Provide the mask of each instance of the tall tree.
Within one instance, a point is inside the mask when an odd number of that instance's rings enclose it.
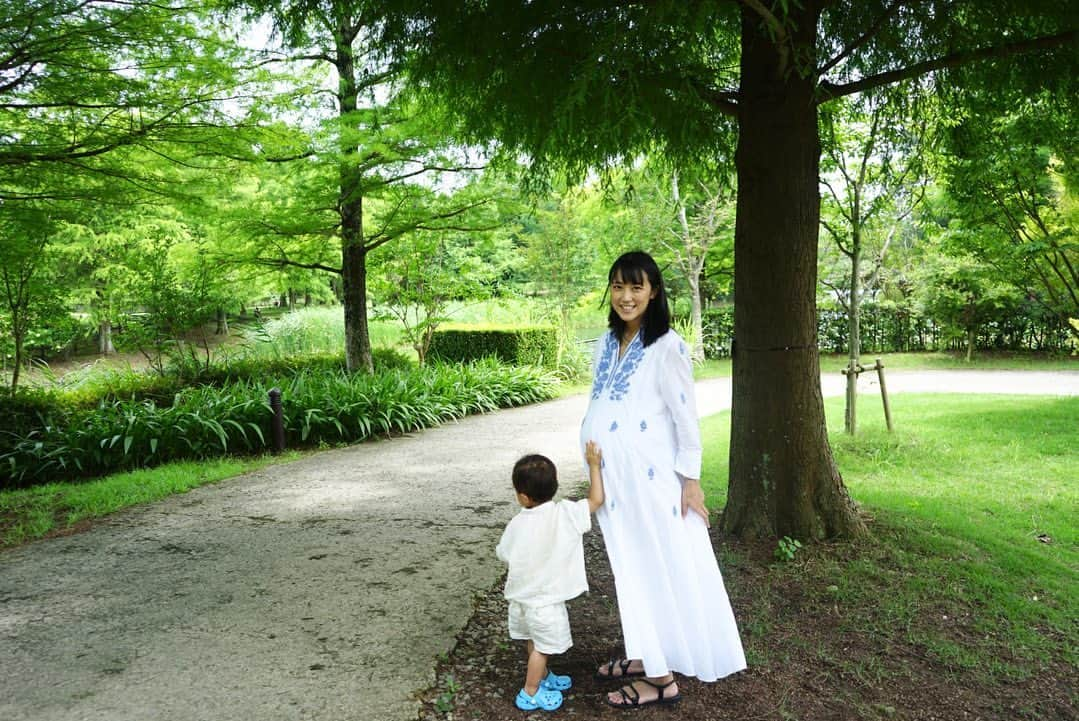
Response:
[[[955,210],[968,227],[978,232],[960,234],[957,241],[965,243],[965,250],[998,269],[999,274],[1042,305],[1078,338],[1079,332],[1068,319],[1079,317],[1079,181],[1079,115],[1070,104],[1043,91],[1005,109],[986,107],[984,97],[966,108],[948,136],[952,153],[945,163],[949,192],[956,202]]]
[[[106,234],[106,219],[146,202],[168,203],[177,196],[197,194],[195,171],[216,171],[221,156],[252,156],[256,135],[247,120],[265,73],[247,64],[245,52],[213,21],[208,9],[177,2],[90,0],[0,0],[0,222],[19,229],[24,237],[4,239],[20,247],[39,242],[39,258],[26,260],[41,271],[43,259],[56,257],[51,246],[61,239],[68,246]],[[75,264],[102,290],[110,260],[86,251]],[[100,314],[102,350],[111,348],[107,298],[99,295],[92,300]],[[35,215],[45,220],[39,229],[22,221]],[[64,277],[70,281],[77,269],[65,264]],[[57,292],[30,284],[25,289],[37,288],[59,300]],[[61,234],[52,232],[56,226],[67,229]]]
[[[710,260],[715,261],[718,254],[712,251],[725,237],[733,241],[735,192],[733,188],[720,186],[713,190],[703,180],[698,180],[695,188],[692,184],[688,192],[682,187],[680,172],[676,169],[670,173],[669,207],[673,210],[674,224],[659,239],[673,257],[673,262],[686,282],[690,305],[690,326],[692,337],[688,339],[694,360],[704,361],[702,281],[705,275],[705,264]]]
[[[785,0],[662,0],[650,3],[542,0],[400,0],[389,5],[406,11],[396,28],[411,54],[411,74],[466,117],[477,137],[496,137],[516,151],[530,153],[542,169],[556,163],[577,171],[634,156],[660,143],[665,155],[686,159],[719,152],[724,129],[736,124],[738,191],[735,242],[735,336],[729,497],[722,521],[724,530],[744,536],[788,535],[803,538],[861,534],[865,529],[837,471],[827,439],[819,379],[815,315],[819,196],[819,107],[830,100],[929,74],[947,73],[953,85],[996,83],[1074,83],[1079,74],[1074,9],[1062,3],[1017,1],[807,0],[796,4]]]
[[[332,71],[334,108],[328,110],[308,156],[322,163],[313,173],[322,177],[311,192],[324,196],[321,201],[307,209],[304,217],[277,224],[281,236],[331,237],[340,243],[340,265],[293,258],[283,242],[271,249],[272,263],[320,269],[340,274],[345,333],[346,364],[349,370],[373,371],[368,323],[367,265],[369,253],[403,234],[426,226],[450,230],[460,227],[460,216],[483,201],[452,208],[429,206],[425,189],[413,185],[420,180],[434,186],[440,174],[475,168],[453,160],[446,144],[449,135],[431,114],[399,100],[402,78],[399,65],[381,41],[380,3],[369,0],[336,1],[304,0],[229,0],[224,4],[254,17],[269,15],[286,48],[281,61],[301,61],[325,66]],[[382,201],[382,217],[371,219],[371,207]]]
[[[824,123],[824,159],[821,183],[826,189],[821,224],[850,264],[846,285],[836,294],[848,315],[848,353],[845,428],[848,433],[856,433],[857,384],[861,348],[860,315],[864,281],[878,276],[891,243],[903,222],[912,212],[924,193],[923,141],[926,137],[926,115],[916,123],[890,117],[880,98],[867,95],[858,102],[845,98],[834,104]],[[893,211],[890,223],[878,248],[874,265],[863,278],[863,256],[871,229],[881,223],[885,211]],[[830,220],[830,215],[838,216],[838,221]]]
[[[56,304],[57,294],[48,292],[53,288],[54,266],[47,252],[50,237],[57,232],[59,223],[51,217],[48,211],[30,204],[22,204],[16,212],[0,214],[0,316],[4,316],[4,325],[10,329],[14,355],[10,385],[13,390],[18,386],[22,366],[26,361],[26,339],[31,329],[48,315],[48,307]]]
[[[566,189],[543,200],[523,223],[518,239],[522,246],[522,269],[529,281],[529,292],[541,299],[559,332],[558,363],[576,342],[572,320],[573,313],[582,297],[596,288],[597,279],[591,270],[595,264],[597,230],[593,221],[600,198],[590,188]]]

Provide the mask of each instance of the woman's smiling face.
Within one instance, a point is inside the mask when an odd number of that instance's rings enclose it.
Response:
[[[642,320],[650,300],[655,297],[656,291],[650,283],[646,274],[642,273],[639,281],[623,280],[621,273],[616,273],[612,279],[609,287],[611,306],[620,319],[632,328],[636,328]]]

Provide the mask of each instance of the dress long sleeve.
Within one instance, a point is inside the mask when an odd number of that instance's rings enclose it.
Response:
[[[686,344],[676,335],[667,346],[663,375],[660,380],[660,391],[669,410],[674,424],[676,443],[675,470],[682,478],[700,479],[702,450],[695,398],[692,364]]]

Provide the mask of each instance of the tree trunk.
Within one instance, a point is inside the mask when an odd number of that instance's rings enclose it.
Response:
[[[729,495],[721,523],[724,531],[744,538],[786,536],[803,539],[861,535],[866,530],[835,466],[827,436],[820,383],[816,331],[816,284],[819,210],[818,180],[819,144],[813,80],[788,67],[753,10],[743,7],[739,137],[736,155],[738,190],[735,242],[735,327]],[[794,50],[789,59],[811,66],[819,7],[811,0],[802,6],[790,4]]]
[[[357,148],[354,140],[341,139],[340,189],[338,196],[338,208],[341,215],[341,301],[344,306],[344,345],[345,367],[351,371],[361,370],[374,373],[374,365],[371,358],[371,339],[367,325],[367,247],[364,243],[364,188],[363,177],[356,165]],[[338,102],[343,128],[350,124],[349,117],[357,110],[356,57],[351,45],[355,34],[352,17],[337,16],[338,27],[334,37],[334,63],[338,71]]]
[[[104,355],[116,353],[112,338],[112,328],[111,321],[107,318],[100,321],[99,325],[98,340],[98,346],[99,354]]]
[[[671,183],[673,200],[677,208],[677,214],[681,231],[681,240],[685,255],[682,265],[690,292],[691,304],[691,330],[693,337],[689,340],[692,351],[692,358],[696,363],[704,360],[702,309],[700,290],[701,259],[695,256],[693,240],[687,218],[686,207],[680,196],[678,173],[674,170]],[[703,243],[700,251],[701,255],[706,254],[708,245],[712,243],[710,239]]]
[[[855,372],[860,359],[860,314],[861,292],[860,276],[861,254],[860,229],[858,226],[860,209],[856,201],[854,219],[855,226],[852,230],[850,292],[849,307],[849,332],[848,345],[849,349],[846,404],[846,431],[851,434],[855,434],[857,429],[857,388],[858,374]]]
[[[351,373],[360,370],[370,373],[373,369],[366,309],[366,250],[363,245],[361,234],[359,242],[349,242],[344,244],[343,251],[342,276],[346,356],[346,367]],[[343,234],[343,243],[347,238],[349,234]]]
[[[227,311],[223,308],[218,308],[216,312],[216,322],[215,335],[229,335],[229,330]]]
[[[694,338],[691,339],[692,357],[695,362],[703,362],[704,358],[703,319],[703,312],[700,289],[700,274],[688,278],[691,302],[691,325]]]
[[[13,313],[12,324],[14,347],[14,355],[10,388],[14,391],[18,387],[24,355],[24,344],[25,332],[19,328],[21,321],[17,314]]]
[[[343,140],[341,147],[342,159],[339,172],[339,210],[341,217],[342,266],[341,278],[345,333],[346,367],[351,373],[361,369],[369,374],[373,372],[366,303],[366,252],[362,226],[363,212],[363,197],[362,176],[355,163],[357,151],[354,141]],[[338,92],[339,108],[344,128],[349,122],[345,119],[357,110],[357,86],[354,56],[349,28],[352,24],[348,18],[339,18],[335,52],[338,75]]]

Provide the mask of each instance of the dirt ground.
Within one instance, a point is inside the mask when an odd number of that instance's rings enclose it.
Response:
[[[921,647],[905,644],[901,631],[888,639],[844,636],[836,632],[838,610],[813,600],[828,595],[812,587],[826,582],[810,577],[783,588],[767,570],[773,548],[735,543],[712,534],[715,548],[726,547],[740,562],[722,569],[736,615],[752,605],[751,596],[765,592],[781,602],[771,604],[767,635],[743,634],[749,669],[710,685],[679,676],[677,681],[684,700],[675,706],[625,710],[606,707],[602,697],[618,684],[593,680],[596,666],[622,653],[612,577],[600,534],[594,530],[584,538],[591,593],[569,603],[574,648],[550,664],[556,672],[573,675],[574,688],[566,693],[564,706],[553,714],[520,712],[512,703],[524,677],[524,650],[508,639],[505,604],[499,584],[476,601],[474,613],[452,653],[437,668],[438,683],[422,695],[421,721],[491,721],[552,718],[583,719],[614,719],[629,715],[637,721],[677,718],[705,721],[877,721],[1067,721],[1077,719],[1075,670],[1058,665],[1043,674],[1000,688],[934,662]],[[849,668],[878,669],[879,673],[853,674]],[[843,665],[821,659],[844,659]],[[850,548],[825,552],[849,553]]]

